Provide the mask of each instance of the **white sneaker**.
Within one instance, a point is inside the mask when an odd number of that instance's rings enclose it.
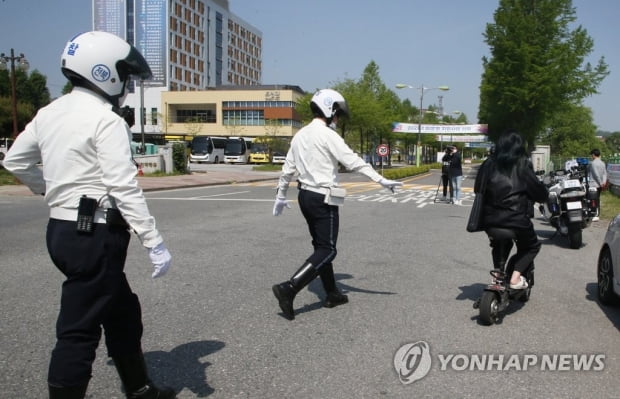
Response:
[[[598,216],[594,216],[592,219],[593,222],[598,222],[600,220]]]
[[[526,279],[522,276],[520,276],[520,279],[518,283],[516,284],[509,284],[509,287],[512,289],[524,289],[528,288],[528,284]]]

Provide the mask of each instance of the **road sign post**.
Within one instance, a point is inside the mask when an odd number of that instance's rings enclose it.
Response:
[[[388,157],[390,152],[389,146],[386,144],[381,144],[376,147],[376,154],[382,158],[384,157]],[[383,176],[383,159],[381,159],[381,173]]]

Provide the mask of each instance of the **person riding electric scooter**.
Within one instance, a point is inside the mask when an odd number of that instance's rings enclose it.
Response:
[[[546,201],[548,194],[547,188],[536,176],[528,159],[524,140],[516,130],[508,130],[500,136],[496,144],[494,154],[482,164],[474,186],[475,194],[484,196],[483,216],[482,220],[491,245],[494,269],[491,273],[493,277],[493,283],[488,287],[480,300],[474,305],[480,308],[481,318],[490,323],[497,321],[497,313],[507,306],[509,299],[524,295],[528,297],[533,281],[533,262],[541,246],[531,221],[533,210],[533,203]],[[514,242],[518,251],[508,260]],[[484,181],[486,188],[482,194],[480,189]]]

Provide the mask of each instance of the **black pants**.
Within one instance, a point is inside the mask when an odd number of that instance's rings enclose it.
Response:
[[[105,342],[109,356],[114,357],[141,352],[141,339],[143,330],[140,305],[138,298],[131,290],[123,270],[126,258],[130,235],[126,228],[96,223],[93,234],[76,233],[76,222],[49,219],[47,231],[47,247],[52,260],[56,266],[67,278],[62,286],[60,311],[58,316],[56,328],[57,343],[52,352],[48,376],[49,385],[68,387],[80,385],[88,382],[91,376],[92,366],[101,335],[101,327],[105,332]]]
[[[299,189],[298,200],[302,214],[306,220],[311,235],[314,252],[307,258],[307,262],[311,263],[320,274],[324,271],[331,273],[331,276],[325,277],[333,279],[333,270],[332,261],[336,257],[337,251],[336,247],[339,228],[339,211],[338,206],[332,206],[324,203],[324,195],[307,190]]]
[[[509,238],[499,238],[489,235],[494,267],[498,269],[500,264],[506,264],[505,271],[510,274],[513,270],[525,275],[529,268],[533,266],[534,259],[540,250],[541,246],[533,226],[528,228],[520,229],[511,229],[515,235],[514,242],[516,245],[517,251],[508,261],[508,257],[513,246],[513,239]]]
[[[442,173],[441,180],[442,178],[443,192],[443,197],[447,197],[449,179],[448,175],[443,175]]]

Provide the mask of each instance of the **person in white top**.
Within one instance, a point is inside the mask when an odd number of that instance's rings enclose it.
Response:
[[[596,208],[595,207],[596,214],[593,216],[592,221],[600,221],[600,197],[602,189],[606,186],[607,182],[606,164],[600,159],[601,154],[599,149],[594,149],[590,152],[592,160],[587,166],[589,186],[596,188],[597,192],[595,200]]]
[[[170,266],[171,257],[148,209],[144,195],[136,180],[137,172],[130,149],[131,131],[119,112],[131,74],[146,79],[152,74],[149,66],[137,49],[113,34],[93,31],[81,34],[68,41],[61,57],[61,70],[74,86],[73,90],[40,110],[35,117],[18,136],[6,157],[4,166],[35,193],[44,195],[51,212],[46,235],[47,246],[53,263],[66,278],[62,286],[60,308],[56,329],[57,342],[52,352],[48,375],[49,397],[53,399],[68,398],[84,398],[92,372],[92,366],[103,328],[107,350],[117,369],[128,398],[175,398],[174,390],[154,387],[147,374],[141,344],[143,329],[139,299],[130,288],[124,270],[131,228],[146,248],[154,267],[153,278],[164,275]]]
[[[324,304],[328,309],[348,302],[348,297],[340,292],[336,285],[332,262],[337,254],[336,245],[339,227],[339,215],[337,203],[344,199],[344,193],[338,191],[338,167],[339,163],[348,169],[362,174],[393,192],[396,187],[403,186],[402,182],[385,179],[353,152],[335,130],[339,118],[348,117],[349,111],[346,101],[339,92],[329,89],[323,89],[313,95],[310,106],[315,118],[293,137],[279,180],[277,193],[273,211],[274,216],[280,215],[285,207],[290,208],[286,195],[291,181],[295,176],[299,185],[298,202],[311,234],[314,251],[288,281],[273,286],[272,290],[285,317],[290,320],[294,319],[293,301],[297,293],[319,275],[327,296]]]

